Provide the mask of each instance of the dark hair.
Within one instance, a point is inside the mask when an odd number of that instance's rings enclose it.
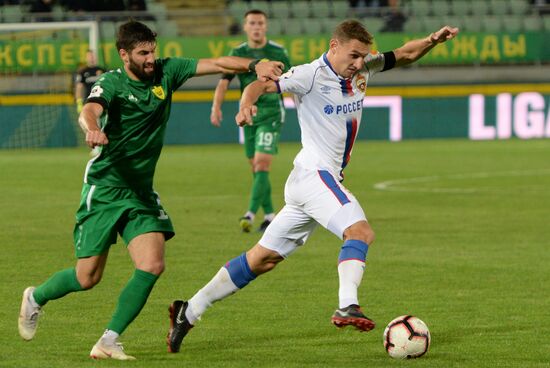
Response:
[[[118,30],[116,44],[117,50],[123,49],[127,51],[133,50],[138,44],[143,43],[152,43],[156,42],[156,38],[157,34],[144,24],[140,22],[131,19],[127,22],[121,25]]]
[[[249,10],[245,13],[243,18],[246,18],[249,14],[262,15],[267,19],[268,18],[266,13],[264,11],[257,9],[253,9]]]
[[[338,25],[335,29],[332,36],[334,38],[344,42],[355,39],[365,44],[370,45],[373,43],[373,37],[363,25],[359,21],[355,20],[346,20]]]

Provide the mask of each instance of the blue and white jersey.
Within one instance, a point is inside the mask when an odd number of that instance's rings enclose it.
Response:
[[[319,58],[311,63],[293,67],[286,73],[282,75],[277,83],[280,93],[288,92],[294,95],[301,132],[302,148],[294,160],[294,165],[307,169],[316,170],[327,170],[336,177],[343,181],[343,170],[349,161],[361,120],[362,106],[369,78],[384,68],[384,54],[369,55],[366,59],[365,68],[357,73],[351,79],[343,79],[334,71],[325,53]]]

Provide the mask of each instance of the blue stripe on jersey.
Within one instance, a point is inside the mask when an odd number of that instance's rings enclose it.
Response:
[[[339,78],[338,74],[335,71],[332,66],[327,57],[327,55],[326,51],[323,55],[323,60],[333,73]]]
[[[358,129],[357,118],[351,118],[346,121],[346,125],[347,133],[345,148],[343,157],[342,162],[342,170],[346,167],[350,159],[351,152],[355,141]]]
[[[340,79],[340,84],[343,96],[354,96],[354,94],[350,79]]]
[[[251,270],[247,261],[246,257],[246,253],[242,253],[241,255],[233,259],[226,263],[225,267],[228,271],[231,279],[236,286],[241,289],[247,285],[248,283],[256,278],[256,276]]]
[[[344,192],[342,190],[332,175],[328,171],[324,170],[318,170],[318,173],[321,179],[324,183],[332,192],[343,206],[345,204],[351,202]]]
[[[360,240],[351,239],[346,241],[345,241],[341,249],[339,256],[339,263],[349,260],[358,260],[364,262],[366,261],[366,257],[368,250],[368,244]]]

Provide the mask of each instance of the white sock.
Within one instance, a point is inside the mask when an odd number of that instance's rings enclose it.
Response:
[[[255,214],[250,211],[247,211],[244,216],[245,217],[251,218],[249,219],[252,221],[253,221],[255,217]]]
[[[353,259],[342,261],[338,266],[339,282],[339,308],[344,308],[352,304],[359,305],[357,294],[357,290],[361,282],[365,266],[365,262]]]
[[[274,213],[269,213],[271,214],[266,214],[264,215],[264,219],[271,222],[274,219],[275,215]]]
[[[209,307],[215,302],[221,300],[234,293],[239,289],[233,282],[230,277],[228,270],[223,266],[214,277],[188,301],[189,305],[186,311],[186,317],[191,324],[194,324]]]
[[[29,300],[33,308],[37,308],[41,307],[35,300],[33,294],[34,293],[30,293]]]
[[[117,339],[119,336],[120,335],[116,332],[111,330],[105,330],[104,334],[103,334],[102,338],[114,343]]]

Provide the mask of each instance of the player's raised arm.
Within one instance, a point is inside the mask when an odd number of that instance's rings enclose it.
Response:
[[[439,43],[445,42],[455,37],[460,29],[448,26],[446,26],[422,39],[411,40],[393,51],[395,58],[395,66],[397,67],[413,63],[422,57]]]
[[[203,75],[221,73],[241,73],[251,71],[256,73],[259,80],[264,81],[269,79],[274,80],[278,80],[279,77],[284,69],[284,63],[277,61],[266,61],[244,58],[233,56],[222,56],[224,57],[205,59],[199,59],[195,75],[199,76]]]
[[[90,102],[85,104],[79,117],[78,121],[80,126],[86,135],[85,139],[87,145],[91,148],[98,146],[105,145],[109,143],[107,137],[100,127],[98,121],[101,116],[103,112],[103,108],[101,104],[94,102]]]
[[[254,105],[260,96],[267,93],[273,93],[278,92],[277,83],[271,80],[263,82],[261,81],[256,81],[250,84],[244,89],[241,97],[239,111],[235,118],[237,125],[242,126],[252,124],[252,118],[256,113],[257,109],[255,105]]]

